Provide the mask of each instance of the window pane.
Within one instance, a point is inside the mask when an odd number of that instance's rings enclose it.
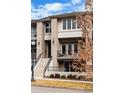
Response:
[[[71,19],[68,19],[68,29],[71,29]]]
[[[76,29],[76,19],[72,19],[72,29]]]
[[[72,45],[70,43],[68,46],[68,55],[72,55]]]
[[[78,21],[77,22],[77,29],[81,28],[80,27],[80,25]]]
[[[49,24],[47,22],[46,27],[46,33],[50,32],[49,31]]]
[[[46,26],[46,33],[52,32],[51,31],[51,27],[50,23],[47,23]]]
[[[36,32],[36,27],[31,27],[31,32]]]
[[[63,29],[66,29],[66,19],[64,19],[63,22]]]
[[[66,55],[65,54],[66,52],[65,45],[62,45],[62,54]]]
[[[75,44],[74,47],[74,53],[77,53],[78,49],[77,48],[77,44]]]

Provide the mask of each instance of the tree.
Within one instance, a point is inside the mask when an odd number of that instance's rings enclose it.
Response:
[[[80,50],[78,54],[74,60],[72,64],[73,69],[77,72],[86,72],[86,79],[88,80],[93,78],[92,74],[93,76],[92,60],[93,62],[93,41],[92,36],[93,38],[92,34],[93,28],[92,30],[93,26],[93,15],[92,11],[87,10],[87,11],[82,14],[78,13],[80,14],[77,14],[77,16],[78,26],[79,24],[82,32],[82,36],[80,42],[79,40]],[[93,0],[89,0],[87,1],[91,1]],[[87,3],[88,5],[88,2]]]

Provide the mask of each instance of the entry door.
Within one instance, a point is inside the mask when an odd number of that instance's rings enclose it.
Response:
[[[64,61],[64,66],[65,72],[69,72],[69,62],[68,61]]]
[[[51,57],[51,41],[48,41],[48,57]]]

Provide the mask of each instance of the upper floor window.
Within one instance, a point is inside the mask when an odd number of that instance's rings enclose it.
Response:
[[[66,29],[66,19],[64,19],[63,22],[63,29]]]
[[[50,33],[51,31],[51,24],[50,23],[46,23],[45,25],[45,29],[46,33]]]
[[[76,19],[72,19],[72,29],[76,29]]]
[[[80,24],[77,20],[77,29],[81,28],[80,27]]]
[[[68,29],[71,29],[71,19],[67,19],[68,25]]]
[[[36,27],[31,27],[31,32],[36,32]]]
[[[67,19],[63,19],[63,30],[70,29],[79,29],[80,27],[80,26],[76,20],[76,18],[69,18]]]

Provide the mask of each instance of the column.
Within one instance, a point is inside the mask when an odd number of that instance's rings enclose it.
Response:
[[[43,55],[40,57],[44,57],[44,51],[45,53],[44,49],[45,51],[44,46],[45,46],[44,35],[43,23],[42,22],[38,22],[37,25],[37,57],[41,54]]]
[[[58,43],[58,29],[57,18],[53,18],[52,20],[51,18],[51,54],[53,62],[52,60],[53,63],[53,67],[54,66],[58,67],[57,57]]]

